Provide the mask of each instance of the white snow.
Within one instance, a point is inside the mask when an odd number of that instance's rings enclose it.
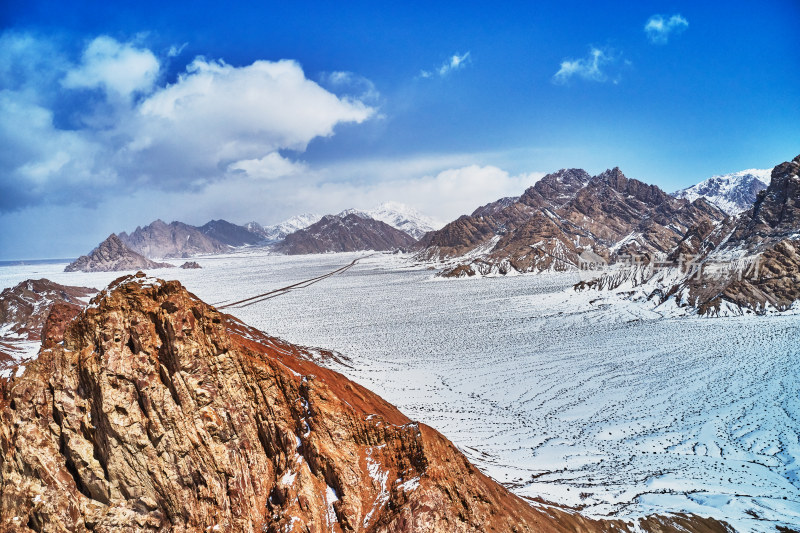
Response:
[[[423,214],[411,207],[401,203],[395,202],[385,202],[363,213],[369,217],[383,222],[410,235],[416,239],[420,238],[427,232],[439,229],[445,225],[443,222]]]
[[[772,169],[749,169],[724,175],[716,175],[688,188],[673,193],[674,197],[686,199],[692,202],[698,198],[703,197],[710,202],[730,215],[736,215],[750,208],[750,203],[742,200],[746,192],[754,182],[760,182],[763,189],[770,184]]]
[[[800,344],[800,304],[787,314],[700,319],[616,296],[600,299],[596,290],[576,293],[570,289],[580,274],[527,275],[432,283],[434,272],[411,264],[407,255],[376,254],[347,271],[301,290],[231,312],[247,323],[297,344],[320,346],[349,356],[348,367],[331,360],[320,361],[384,397],[412,418],[433,426],[454,442],[480,468],[521,496],[539,496],[558,503],[583,506],[587,515],[632,518],[655,512],[690,511],[727,520],[740,531],[774,533],[776,525],[800,524]],[[332,271],[363,254],[330,254],[315,256],[278,256],[254,251],[206,258],[203,271],[171,270],[157,273],[178,279],[206,302],[233,301]],[[0,286],[9,287],[27,278],[45,277],[61,283],[102,288],[119,273],[62,273],[64,264],[0,267]]]
[[[322,217],[322,215],[307,213],[294,216],[280,223],[273,225],[264,227],[265,236],[267,241],[277,242],[293,232],[306,228],[319,221]]]
[[[339,500],[338,494],[334,488],[327,484],[326,489],[325,498],[327,509],[327,519],[332,533],[336,530],[334,525],[338,520],[333,504],[335,502]]]

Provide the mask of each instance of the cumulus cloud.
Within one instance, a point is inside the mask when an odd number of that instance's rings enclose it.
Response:
[[[361,123],[375,115],[377,109],[356,96],[338,96],[308,78],[296,61],[256,61],[250,65],[238,66],[197,57],[172,84],[164,85],[161,61],[151,50],[103,36],[91,41],[77,61],[71,61],[49,41],[27,35],[0,35],[0,79],[4,87],[0,98],[0,212],[44,202],[91,204],[110,194],[123,194],[143,186],[163,190],[199,189],[234,176],[263,180],[296,175],[305,168],[295,160],[314,138],[332,136],[337,123]],[[39,57],[47,53],[58,60]],[[278,153],[291,150],[295,156]],[[86,90],[99,92],[83,95]]]
[[[124,97],[129,97],[135,92],[146,92],[152,88],[160,69],[159,61],[150,50],[135,47],[129,43],[121,43],[108,36],[100,36],[93,40],[83,52],[81,64],[67,72],[62,82],[64,87],[69,89],[84,88],[101,88]]]
[[[553,77],[553,82],[557,84],[565,84],[575,77],[588,81],[601,82],[607,81],[611,79],[607,71],[607,67],[616,64],[620,58],[610,50],[596,47],[591,47],[587,56],[583,58],[575,59],[566,59],[561,62],[559,69]],[[618,79],[614,78],[615,83]]]
[[[688,20],[679,14],[672,15],[668,18],[658,14],[650,17],[644,26],[644,30],[651,43],[658,44],[666,44],[672,34],[677,35],[688,29]]]
[[[495,166],[471,164],[411,178],[392,179],[359,183],[328,180],[301,186],[286,195],[288,201],[296,205],[299,212],[312,208],[319,211],[336,212],[347,207],[367,208],[389,199],[410,205],[431,216],[447,221],[452,220],[463,214],[468,214],[485,203],[504,197],[521,195],[525,189],[543,177],[542,173],[512,175],[508,172]]]
[[[468,62],[470,58],[470,52],[468,51],[463,54],[454,54],[444,62],[437,68],[433,70],[424,70],[420,71],[419,77],[424,78],[430,78],[435,76],[444,77],[452,71],[462,69]]]

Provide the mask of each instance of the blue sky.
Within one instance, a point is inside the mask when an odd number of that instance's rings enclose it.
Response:
[[[384,199],[404,202],[445,221],[501,196],[517,195],[544,173],[567,167],[581,167],[593,174],[617,165],[628,175],[673,191],[719,173],[772,166],[800,154],[800,33],[800,2],[788,0],[763,2],[509,2],[499,5],[485,3],[350,2],[340,6],[319,2],[243,3],[191,2],[4,2],[0,10],[0,243],[0,259],[67,257],[85,253],[112,231],[132,230],[157,218],[200,224],[212,218],[273,223],[300,212],[332,212],[348,207],[368,208]]]

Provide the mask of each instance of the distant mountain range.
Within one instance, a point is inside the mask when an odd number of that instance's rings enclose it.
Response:
[[[349,209],[335,215],[302,214],[267,228],[254,222],[241,226],[217,219],[198,227],[178,222],[156,221],[129,234],[112,235],[88,255],[67,266],[67,270],[95,271],[153,269],[172,265],[150,261],[149,257],[179,257],[224,253],[245,246],[265,246],[274,252],[292,255],[369,250],[413,250],[417,260],[439,262],[443,268],[441,275],[450,277],[531,272],[581,270],[587,258],[607,266],[632,261],[638,266],[612,278],[605,274],[583,284],[583,288],[615,288],[625,283],[653,289],[651,301],[683,294],[682,304],[692,305],[709,315],[728,305],[760,311],[769,308],[784,310],[800,297],[800,203],[796,159],[770,170],[748,170],[714,177],[670,195],[654,185],[627,178],[618,167],[593,176],[580,169],[563,169],[547,175],[518,197],[505,197],[484,205],[444,226],[402,204],[388,202],[368,211]],[[700,285],[679,272],[668,287],[661,285],[651,266],[660,261],[680,262],[685,257],[715,262],[725,259],[753,263],[756,259],[776,277],[733,281],[728,273]]]
[[[420,239],[425,233],[441,228],[444,223],[420,213],[407,205],[395,202],[384,202],[378,206],[363,213],[368,217],[385,223],[408,234],[416,240]]]
[[[122,232],[118,235],[113,234],[87,256],[83,256],[67,267],[67,271],[108,271],[159,268],[172,265],[154,262],[147,258],[188,258],[193,256],[226,253],[242,247],[253,246],[266,246],[277,253],[302,254],[344,251],[409,249],[420,236],[440,225],[434,220],[403,204],[387,202],[367,211],[348,209],[336,215],[321,216],[314,214],[298,215],[273,226],[263,226],[254,221],[240,226],[224,220],[213,220],[199,227],[176,221],[168,224],[159,219],[146,226],[138,227],[130,234]]]
[[[295,216],[275,225],[265,227],[256,222],[248,222],[244,227],[250,231],[260,236],[268,243],[276,243],[283,239],[288,235],[294,232],[307,227],[322,219],[322,215],[308,213]]]
[[[445,260],[456,264],[443,272],[444,276],[466,276],[481,274],[575,269],[579,267],[582,252],[590,251],[607,262],[614,262],[618,257],[642,254],[651,257],[659,253],[668,253],[683,237],[689,228],[706,221],[719,222],[727,215],[701,197],[693,202],[674,198],[655,186],[625,177],[618,167],[593,177],[582,169],[564,169],[546,176],[515,199],[505,198],[479,208],[471,216],[463,216],[437,231],[427,233],[419,243],[418,258],[424,260]]]
[[[148,257],[164,258],[179,257],[188,257],[201,254],[210,254],[223,253],[230,250],[230,245],[220,241],[212,235],[208,235],[200,228],[176,221],[167,224],[159,219],[146,226],[137,227],[135,231],[129,235],[124,232],[119,234],[120,240],[133,250]]]
[[[714,176],[691,187],[674,192],[673,197],[694,201],[701,196],[730,215],[736,215],[750,208],[755,201],[758,193],[768,187],[772,169],[750,169],[728,174]]]
[[[111,235],[87,255],[81,256],[65,268],[65,272],[98,272],[131,271],[174,267],[172,264],[155,262],[132,250],[115,234]]]
[[[381,221],[369,217],[362,213],[346,211],[337,215],[326,215],[319,221],[304,229],[299,230],[287,236],[273,248],[277,252],[292,255],[335,252],[347,252],[365,250],[385,251],[389,250],[408,249],[417,242],[412,236]]]

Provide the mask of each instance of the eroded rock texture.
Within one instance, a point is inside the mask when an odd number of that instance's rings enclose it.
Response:
[[[250,532],[437,532],[632,531],[632,525],[619,522],[597,522],[551,506],[530,506],[476,470],[451,443],[431,428],[412,422],[381,398],[336,373],[313,364],[302,349],[267,336],[204,304],[177,283],[147,278],[142,273],[118,279],[65,327],[51,326],[39,358],[18,378],[3,381],[0,417],[0,530],[8,532],[213,531]],[[652,517],[646,531],[726,531],[722,523],[692,517]]]

